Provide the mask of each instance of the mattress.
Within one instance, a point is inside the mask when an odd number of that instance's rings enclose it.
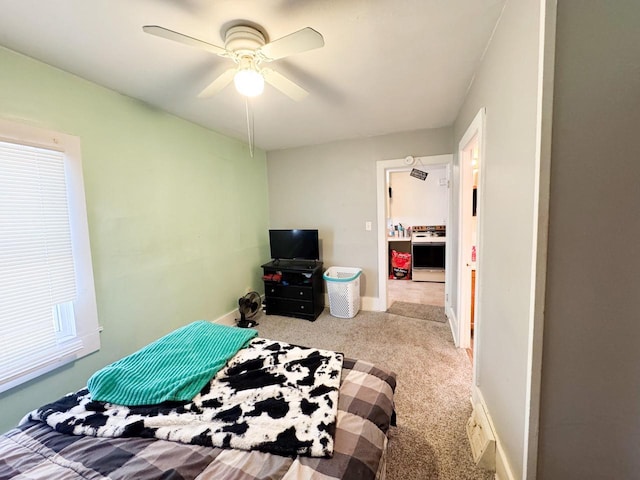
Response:
[[[160,478],[183,479],[285,479],[290,480],[315,479],[384,479],[386,461],[387,437],[394,415],[393,398],[396,382],[394,373],[366,361],[344,358],[339,386],[337,415],[332,456],[328,458],[293,455],[286,456],[261,451],[211,447],[143,437],[110,438],[62,433],[39,421],[29,420],[0,437],[0,479],[12,478],[73,479],[156,479]]]

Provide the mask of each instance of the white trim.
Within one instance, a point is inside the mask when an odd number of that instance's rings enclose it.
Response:
[[[513,472],[507,461],[505,452],[502,448],[501,444],[497,443],[496,450],[496,465],[495,480],[516,480],[516,477]]]
[[[37,367],[26,373],[20,374],[20,376],[13,379],[2,384],[0,388],[0,392],[4,392],[54,370],[77,360],[77,352],[71,352],[71,353],[50,361],[43,365]]]
[[[445,266],[450,266],[445,269],[445,303],[444,301],[445,312],[452,309],[451,296],[451,288],[453,273],[453,269],[451,268],[453,255],[452,241],[449,241],[445,252]],[[448,193],[448,204],[447,227],[447,231],[450,232],[453,226],[452,223],[452,214],[454,206],[454,201],[452,179],[453,157],[452,155],[451,162],[446,165],[446,173]],[[451,236],[448,232],[447,238]],[[457,233],[455,233],[456,239],[457,237]]]
[[[383,303],[381,297],[363,297],[362,302],[362,306],[363,310],[374,311],[386,311],[386,308],[382,307]]]
[[[472,121],[459,145],[458,153],[459,165],[458,192],[458,233],[457,257],[458,255],[457,310],[459,321],[454,337],[455,344],[461,348],[470,348],[470,309],[468,292],[470,291],[469,266],[468,266],[471,244],[467,234],[469,229],[466,225],[469,221],[467,210],[471,197],[469,190],[471,186],[468,163],[470,159],[468,154],[469,144],[477,137],[477,128]]]
[[[448,316],[455,317],[456,315],[455,311],[450,305],[449,307],[445,307],[445,314]],[[457,325],[457,318],[454,318],[454,321]]]
[[[458,320],[456,316],[455,312],[451,305],[445,307],[445,314],[448,318],[448,322],[451,330],[452,336],[454,339],[454,344],[455,342],[455,333],[458,327]],[[458,349],[461,347],[457,344],[455,344]]]
[[[230,326],[236,326],[236,321],[238,317],[239,319],[240,314],[238,309],[235,309],[223,315],[212,321],[213,323]]]
[[[484,191],[486,162],[485,147],[485,133],[486,111],[483,106],[477,113],[459,142],[458,151],[459,173],[458,236],[458,289],[457,293],[458,307],[458,328],[454,335],[457,345],[467,349],[470,345],[470,305],[466,293],[470,291],[471,281],[467,274],[466,259],[470,252],[470,245],[462,235],[466,230],[464,226],[464,206],[468,204],[468,192],[465,196],[465,168],[463,164],[466,159],[464,154],[469,144],[475,140],[477,144],[479,153],[479,164],[477,192],[477,209],[478,213],[477,238],[476,243],[478,254],[476,261],[477,272],[481,272],[481,260],[483,251],[481,230],[482,222],[481,217],[484,205],[482,192]],[[475,319],[476,333],[481,327],[481,314],[479,306],[481,299],[481,274],[476,275],[474,315]],[[477,358],[480,353],[481,343],[480,334],[475,334],[473,340],[474,344],[473,369],[473,384],[480,385],[479,371]]]
[[[361,310],[368,311],[386,311],[380,308],[381,303],[379,297],[365,297],[367,296],[361,298]],[[326,305],[328,306],[329,304],[327,301]]]
[[[523,478],[532,480],[536,478],[539,434],[540,401],[545,297],[547,264],[550,175],[552,128],[554,66],[557,4],[555,0],[540,1],[540,23],[538,89],[536,131],[536,153],[535,162],[533,229],[531,281],[528,346],[526,397],[523,460],[524,469]]]
[[[379,297],[375,297],[361,296],[361,306],[360,310],[369,311],[387,311],[381,308],[381,301]],[[325,308],[329,310],[329,302],[328,293],[326,292],[324,293],[325,301]]]
[[[496,467],[495,480],[516,480],[517,477],[514,474],[509,462],[498,433],[493,422],[490,410],[489,410],[482,394],[478,387],[474,385],[472,388],[472,394],[471,401],[472,407],[477,404],[480,404],[484,409],[496,441]]]
[[[486,124],[486,110],[483,106],[477,114],[480,118],[480,127],[478,131],[479,153],[480,162],[478,174],[479,178],[479,182],[477,186],[477,214],[478,216],[476,232],[477,256],[476,264],[475,295],[474,318],[474,327],[476,334],[474,334],[474,362],[473,381],[475,385],[480,385],[480,372],[478,359],[481,354],[482,337],[481,333],[482,325],[482,315],[483,287],[482,264],[484,260],[483,235],[483,226],[484,224],[482,214],[485,210],[485,196],[484,194],[486,182],[486,167],[487,163],[485,126]]]
[[[378,311],[386,311],[388,302],[386,281],[388,277],[387,267],[388,263],[387,254],[386,211],[386,205],[385,183],[387,170],[401,169],[404,170],[407,168],[404,157],[399,159],[382,160],[376,161],[376,186],[377,208],[377,223],[378,227],[377,231],[378,243],[378,299],[375,310]],[[416,157],[416,163],[418,159],[423,166],[433,165],[451,165],[453,157],[452,154]],[[450,249],[450,241],[447,240],[447,249]],[[449,209],[450,213],[452,207],[450,202]]]
[[[232,310],[213,320],[209,320],[213,323],[230,326],[237,326],[237,321],[241,316],[238,307]],[[264,302],[265,296],[263,293],[260,297],[261,299],[261,303]],[[257,319],[261,316],[259,315],[255,318]]]

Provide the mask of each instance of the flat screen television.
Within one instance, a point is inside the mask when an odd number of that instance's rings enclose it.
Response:
[[[271,258],[277,260],[283,259],[290,260],[319,260],[319,247],[318,230],[302,229],[281,229],[279,230],[269,230],[270,246]]]

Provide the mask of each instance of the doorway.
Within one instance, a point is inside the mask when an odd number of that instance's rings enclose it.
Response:
[[[458,256],[458,307],[457,311],[459,320],[458,343],[459,347],[466,349],[474,366],[474,377],[476,372],[474,360],[478,350],[479,338],[478,332],[480,321],[478,307],[480,300],[480,244],[479,219],[482,212],[482,194],[483,138],[484,108],[476,116],[460,141],[458,153],[460,178],[459,183],[458,227],[459,231]]]
[[[450,217],[451,207],[449,188],[450,184],[449,178],[452,155],[439,155],[426,157],[407,157],[403,159],[377,161],[377,168],[378,280],[377,310],[386,311],[393,301],[404,301],[410,303],[437,304],[446,308],[448,286],[446,269],[444,283],[433,282],[415,282],[411,280],[398,280],[390,279],[391,274],[390,255],[391,250],[411,252],[411,237],[407,234],[403,237],[397,238],[395,226],[402,225],[401,231],[418,224],[423,225],[427,222],[446,225]],[[422,213],[409,210],[402,212],[393,212],[393,206],[394,190],[398,193],[406,186],[398,178],[390,183],[391,178],[399,173],[408,178],[413,168],[427,172],[427,178],[443,189],[444,213],[424,208]],[[409,179],[415,185],[425,185],[418,177]],[[402,203],[406,204],[407,198],[400,202],[400,197],[396,194],[397,206]],[[391,228],[395,234],[390,235]]]

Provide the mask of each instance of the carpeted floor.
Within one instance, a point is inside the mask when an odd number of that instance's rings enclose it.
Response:
[[[387,312],[397,315],[419,319],[440,322],[446,322],[447,318],[444,312],[444,308],[440,306],[428,305],[400,301],[396,301],[388,308]]]
[[[494,474],[475,468],[465,430],[465,424],[470,415],[471,364],[464,350],[455,349],[448,324],[421,320],[382,312],[360,312],[352,319],[332,318],[326,310],[315,322],[285,317],[260,315],[257,329],[260,336],[292,343],[339,351],[352,358],[359,358],[383,365],[397,373],[396,404],[398,426],[392,430],[388,453],[387,480],[414,480],[427,479],[450,480],[490,480]]]

